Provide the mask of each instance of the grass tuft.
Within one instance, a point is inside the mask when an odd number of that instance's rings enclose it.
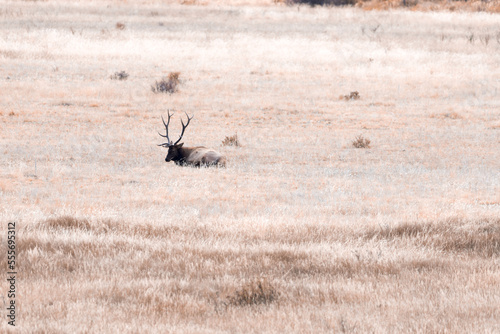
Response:
[[[156,84],[151,86],[152,91],[155,93],[167,93],[172,94],[174,93],[179,89],[177,88],[180,83],[180,78],[179,80],[180,72],[170,72],[167,78],[163,78],[160,82],[156,81],[155,83]]]
[[[319,6],[350,6],[354,5],[359,1],[357,0],[285,0],[285,3],[289,5],[303,4],[308,5],[312,7]],[[274,2],[280,2],[278,1],[274,0],[276,1]]]
[[[339,99],[342,100],[350,101],[351,100],[356,100],[360,99],[360,96],[358,91],[353,91],[352,93],[351,91],[349,95],[343,95],[339,96]]]
[[[233,146],[240,147],[241,145],[238,139],[237,134],[236,134],[232,136],[226,136],[224,140],[222,141],[222,145],[225,146]]]
[[[352,141],[352,145],[356,148],[370,148],[370,144],[371,142],[369,139],[365,138],[361,135],[359,135]]]
[[[242,306],[261,305],[261,304],[268,305],[276,301],[279,297],[279,293],[267,280],[263,279],[252,281],[244,285],[232,295],[227,298],[230,305],[238,306]]]
[[[109,77],[113,80],[126,80],[129,76],[129,74],[125,71],[119,71],[121,72],[116,72],[112,75]]]

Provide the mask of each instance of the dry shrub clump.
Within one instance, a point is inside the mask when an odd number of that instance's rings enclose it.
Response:
[[[234,292],[234,294],[227,297],[228,305],[241,306],[262,305],[260,304],[268,305],[276,301],[279,296],[279,292],[265,279],[259,279],[250,282],[244,285],[238,290]]]
[[[339,96],[340,101],[341,100],[345,100],[347,101],[352,100],[356,100],[360,99],[360,96],[358,91],[353,91],[352,93],[351,91],[349,95],[343,95]]]
[[[241,145],[238,139],[237,134],[236,134],[232,136],[226,136],[224,140],[222,141],[222,145],[225,146],[233,146],[240,147]]]
[[[370,139],[366,138],[365,138],[361,135],[359,135],[353,140],[352,145],[356,148],[370,148],[370,143],[371,143]]]
[[[288,5],[304,4],[307,5],[314,7],[315,6],[343,6],[354,5],[359,1],[357,0],[285,0],[284,2]],[[280,2],[278,1],[274,0],[276,1],[274,2]]]
[[[70,216],[62,216],[60,217],[47,219],[44,224],[45,227],[55,229],[74,229],[89,230],[91,226],[87,219],[80,219]]]
[[[112,75],[110,76],[111,80],[126,80],[129,76],[129,74],[125,71],[119,71],[121,72],[116,72]]]
[[[179,80],[180,72],[170,72],[167,78],[163,78],[160,82],[156,81],[155,83],[156,84],[151,86],[152,91],[155,93],[167,93],[171,94],[176,92],[179,89],[177,88],[180,83],[180,78]]]

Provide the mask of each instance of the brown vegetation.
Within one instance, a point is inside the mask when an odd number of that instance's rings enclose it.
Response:
[[[370,148],[370,143],[371,143],[370,139],[365,138],[361,135],[359,135],[352,141],[352,145],[356,148]]]
[[[141,322],[153,322],[163,328],[177,319],[183,321],[175,326],[181,330],[186,320],[222,330],[230,328],[245,329],[247,325],[260,319],[259,328],[277,329],[292,324],[299,330],[310,326],[295,317],[319,315],[335,328],[341,323],[360,326],[362,318],[351,313],[348,321],[344,316],[352,307],[371,310],[374,321],[361,324],[363,329],[377,331],[388,326],[402,330],[406,327],[421,328],[428,320],[438,321],[439,314],[413,312],[412,318],[405,317],[406,308],[426,305],[430,301],[447,304],[449,315],[470,312],[467,318],[460,318],[460,326],[471,330],[495,325],[491,320],[477,324],[476,319],[486,319],[489,310],[494,311],[499,306],[491,303],[499,283],[497,271],[488,264],[499,257],[499,219],[469,220],[458,218],[432,222],[403,222],[393,226],[355,229],[347,227],[313,225],[275,226],[273,234],[259,238],[251,237],[258,231],[241,233],[241,229],[223,230],[214,224],[202,225],[178,222],[166,225],[152,224],[132,224],[121,221],[77,219],[68,215],[42,221],[23,231],[19,239],[20,260],[19,271],[23,273],[24,285],[39,293],[47,291],[44,297],[23,296],[24,304],[33,308],[40,303],[48,310],[37,311],[43,319],[62,308],[84,307],[91,304],[102,307],[119,318],[143,309],[139,318],[131,318],[126,322],[135,327]],[[484,312],[462,301],[472,297]],[[449,291],[446,302],[437,297],[444,288]],[[323,332],[320,318],[311,322]],[[51,322],[59,328],[66,328],[63,323]],[[388,317],[389,313],[398,317],[397,322]],[[448,324],[446,328],[456,329],[456,325]],[[71,284],[57,284],[70,279]],[[47,293],[56,288],[59,294]]]
[[[126,80],[129,76],[129,74],[125,71],[119,71],[121,72],[116,72],[112,75],[109,77],[113,80]]]
[[[398,238],[405,239],[405,241],[414,243],[418,246],[432,247],[439,251],[451,252],[455,254],[464,253],[471,256],[496,257],[500,255],[500,219],[486,220],[477,220],[473,222],[455,219],[433,223],[403,223],[390,228],[368,231],[365,236],[367,239],[380,238],[387,240],[392,240]]]
[[[342,99],[347,101],[352,100],[358,100],[360,97],[359,92],[355,91],[354,91],[347,95],[342,95],[338,98],[341,99],[342,101]]]
[[[234,146],[238,147],[241,146],[241,145],[238,139],[237,134],[232,135],[234,136],[226,136],[222,142],[222,145],[225,146]]]
[[[179,76],[180,76],[180,72],[170,72],[167,78],[163,78],[162,80],[158,81],[155,82],[155,85],[152,85],[151,88],[154,93],[167,93],[172,94],[176,92],[177,92],[180,81]]]
[[[116,28],[119,30],[124,30],[125,28],[125,24],[120,22],[117,22],[116,24]]]
[[[275,302],[278,298],[280,294],[276,290],[267,280],[263,279],[258,279],[243,285],[240,289],[236,290],[233,294],[227,297],[229,305],[242,306],[260,305],[261,304],[267,305]]]

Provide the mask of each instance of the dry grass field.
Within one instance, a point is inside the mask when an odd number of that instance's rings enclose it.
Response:
[[[185,5],[155,1],[5,1],[0,7],[0,189],[2,332],[34,333],[499,333],[500,329],[500,15],[484,13],[389,11],[273,5]],[[183,112],[195,115],[182,141],[188,146],[206,145],[227,155],[227,168],[190,168],[164,162],[161,114],[165,115],[172,110],[171,137],[178,138]],[[6,323],[6,284],[7,222],[17,221],[17,317],[15,330]],[[180,72],[178,90],[173,94],[154,93],[150,87],[172,72]],[[355,148],[353,143],[359,135],[371,142],[366,148]],[[237,134],[240,146],[222,145],[225,138]]]

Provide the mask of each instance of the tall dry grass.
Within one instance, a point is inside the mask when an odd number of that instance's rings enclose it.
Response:
[[[498,16],[485,13],[368,12],[350,8],[163,5],[159,2],[130,3],[48,2],[10,2],[0,13],[0,204],[1,234],[4,239],[8,221],[18,221],[18,333],[80,333],[334,332],[443,332],[492,333],[500,330],[499,256],[500,178],[498,91],[500,43],[496,40]],[[229,158],[227,169],[183,168],[163,162],[167,151],[160,148],[161,115],[168,109],[176,113],[170,127],[174,138],[182,128],[178,117],[185,111],[195,116],[184,136],[185,144],[215,147]],[[174,70],[182,73],[182,88],[174,94],[153,94],[150,84]],[[351,140],[361,133],[371,141],[369,149],[356,149]],[[244,146],[222,145],[223,139],[236,133]],[[338,100],[339,95],[358,90],[361,99]],[[128,80],[110,80],[110,75],[125,70]],[[4,259],[7,244],[1,243],[0,254]],[[10,330],[5,321],[0,321],[2,331]],[[7,282],[2,280],[0,291],[6,292]]]

